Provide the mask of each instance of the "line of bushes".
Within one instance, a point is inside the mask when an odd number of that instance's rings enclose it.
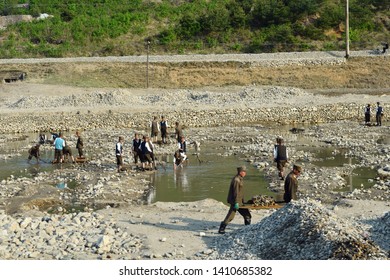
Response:
[[[135,55],[145,53],[145,41],[151,41],[150,51],[154,53],[206,53],[241,52],[248,53],[286,51],[327,50],[338,50],[344,47],[345,0],[162,0],[158,1],[148,0],[92,0],[88,1],[72,0],[30,0],[28,5],[21,5],[18,0],[0,1],[0,15],[29,14],[36,18],[44,13],[50,15],[47,18],[30,22],[20,22],[0,31],[0,58],[25,57],[105,56],[110,55]],[[350,0],[350,36],[352,48],[376,47],[381,41],[388,41],[390,32],[390,1],[368,0]]]

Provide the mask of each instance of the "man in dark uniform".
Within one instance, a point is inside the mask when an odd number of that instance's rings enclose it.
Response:
[[[140,148],[142,140],[139,138],[139,134],[137,133],[136,132],[133,141],[133,147],[132,147],[134,159],[134,163],[137,164],[138,164],[138,158],[141,161],[142,152],[141,152]]]
[[[380,104],[380,102],[377,102],[376,117],[377,126],[381,126],[382,124],[383,108]]]
[[[37,161],[37,163],[39,163],[40,157],[40,152],[39,147],[40,149],[40,144],[37,144],[35,145],[29,149],[28,163],[33,158],[31,157],[35,157]]]
[[[175,125],[175,135],[178,143],[179,142],[180,142],[182,136],[184,136],[181,125],[180,126],[179,122],[176,122]]]
[[[81,136],[79,131],[76,131],[77,140],[76,147],[78,151],[80,159],[81,158],[85,157],[84,156],[83,151],[83,140]]]
[[[75,164],[75,160],[72,154],[72,151],[69,145],[68,146],[66,139],[65,141],[65,137],[63,137],[63,138],[65,142],[65,146],[63,148],[63,155],[64,161],[69,159],[67,158],[70,158],[73,164],[74,162]]]
[[[42,132],[42,133],[39,134],[39,143],[42,145],[46,143],[47,139],[47,138],[46,134]]]
[[[167,129],[168,125],[167,121],[166,121],[164,116],[161,116],[161,120],[160,124],[161,132],[162,143],[165,144],[167,143]]]
[[[237,168],[237,174],[231,181],[227,201],[230,205],[229,210],[223,222],[221,222],[218,233],[223,234],[225,233],[225,229],[228,223],[230,223],[234,218],[237,211],[244,217],[244,221],[245,225],[250,225],[251,221],[251,215],[249,209],[240,208],[240,205],[244,205],[244,191],[243,180],[246,175],[246,166],[242,166]]]
[[[284,180],[284,168],[288,160],[288,154],[287,149],[282,138],[278,137],[276,139],[277,143],[274,148],[274,161],[276,162],[278,171],[279,171],[278,175],[281,180]]]
[[[371,109],[370,104],[366,104],[368,105],[365,108],[365,124],[367,125],[371,124],[370,123]]]
[[[292,170],[287,176],[285,180],[284,187],[285,192],[283,197],[285,202],[287,203],[291,201],[291,200],[295,200],[297,199],[297,195],[296,195],[298,187],[298,182],[297,178],[298,178],[302,171],[302,167],[297,165],[294,165]]]
[[[151,124],[151,138],[155,141],[153,142],[157,143],[157,138],[159,130],[159,126],[158,123],[157,118],[155,115],[154,118]]]

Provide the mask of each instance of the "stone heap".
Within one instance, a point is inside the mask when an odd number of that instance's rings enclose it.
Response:
[[[127,259],[135,258],[139,255],[139,251],[142,246],[142,240],[138,237],[130,235],[112,222],[104,220],[101,214],[86,212],[61,215],[48,215],[40,217],[31,217],[15,218],[0,212],[0,259],[80,259],[93,258],[97,259],[102,258],[103,255],[107,257],[111,255],[120,258],[120,256]]]
[[[261,259],[284,260],[323,260],[334,259],[338,260],[345,259],[352,260],[387,259],[387,253],[369,240],[369,233],[363,230],[359,225],[340,218],[316,201],[308,199],[293,201],[257,223],[226,234],[215,241],[215,252],[211,255],[211,259]]]
[[[234,92],[214,92],[194,90],[166,90],[159,93],[142,96],[138,96],[127,90],[116,90],[98,91],[81,95],[72,94],[56,97],[25,96],[18,99],[11,98],[4,101],[0,109],[14,113],[2,116],[0,123],[0,132],[7,133],[16,133],[38,131],[83,129],[88,130],[105,127],[120,128],[146,128],[153,116],[164,114],[167,120],[183,120],[188,127],[218,126],[236,124],[263,122],[280,123],[284,124],[293,123],[320,123],[356,119],[356,112],[362,109],[363,105],[355,103],[347,104],[339,104],[300,89],[280,87],[257,87],[253,86],[239,89]],[[143,107],[142,111],[129,112],[128,108],[134,104]],[[313,105],[310,100],[322,100],[321,105]],[[34,110],[34,114],[22,112],[26,110]],[[170,110],[161,109],[157,112],[155,108],[165,108]]]

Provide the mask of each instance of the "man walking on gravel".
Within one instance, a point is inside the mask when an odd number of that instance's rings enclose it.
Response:
[[[288,160],[288,152],[286,146],[284,145],[284,141],[281,137],[277,137],[276,139],[277,143],[274,148],[274,161],[276,162],[278,171],[278,175],[281,180],[284,180],[284,168]]]
[[[77,140],[76,147],[78,151],[79,157],[80,158],[84,158],[84,154],[83,149],[84,146],[80,131],[77,130],[76,133]]]
[[[123,150],[124,138],[123,136],[119,136],[118,142],[116,144],[116,154],[117,170],[119,173],[122,169],[123,163]]]
[[[225,233],[225,229],[228,223],[230,223],[234,218],[237,211],[243,216],[245,225],[250,225],[251,221],[251,215],[249,209],[239,207],[244,204],[244,189],[243,180],[246,175],[246,166],[242,166],[237,168],[237,174],[231,181],[227,199],[227,201],[230,205],[229,210],[223,222],[221,222],[218,233],[223,234]]]
[[[285,180],[284,187],[284,194],[283,198],[286,203],[290,202],[291,200],[295,200],[297,199],[297,195],[296,195],[298,187],[298,182],[297,178],[298,178],[302,171],[302,167],[297,165],[294,165],[292,170],[287,176]]]

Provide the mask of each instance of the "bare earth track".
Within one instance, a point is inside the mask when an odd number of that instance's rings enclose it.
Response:
[[[148,69],[146,62],[147,56],[125,57],[83,58],[4,60],[0,60],[2,70],[17,70],[27,72],[28,82],[69,85],[74,86],[104,88],[145,88],[148,82],[149,88],[194,88],[208,86],[218,86],[273,85],[295,87],[307,89],[343,89],[347,91],[359,89],[379,91],[390,88],[389,70],[390,60],[390,55],[374,55],[367,51],[358,51],[350,53],[350,57],[347,61],[342,52],[283,53],[274,54],[228,55],[200,55],[166,56],[150,56]]]

